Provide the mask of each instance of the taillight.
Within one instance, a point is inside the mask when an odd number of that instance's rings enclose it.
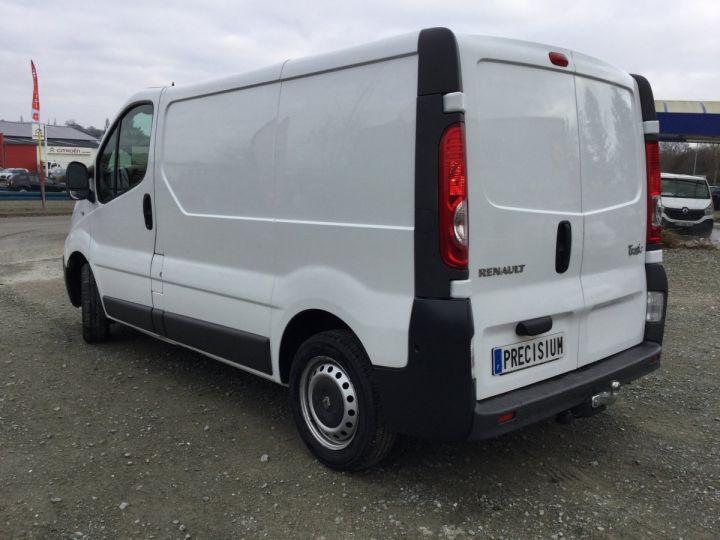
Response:
[[[647,184],[647,231],[646,242],[648,245],[657,244],[661,244],[661,232],[662,228],[661,224],[662,216],[661,187],[660,160],[659,159],[659,143],[656,141],[645,142],[646,160]]]
[[[450,267],[461,269],[466,269],[468,260],[468,217],[466,164],[464,126],[461,122],[448,127],[441,138],[440,147],[439,196],[439,215],[440,249],[443,260]]]

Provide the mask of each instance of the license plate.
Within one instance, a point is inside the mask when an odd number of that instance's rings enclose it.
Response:
[[[498,347],[492,349],[492,369],[493,375],[503,375],[563,358],[565,351],[564,332]]]

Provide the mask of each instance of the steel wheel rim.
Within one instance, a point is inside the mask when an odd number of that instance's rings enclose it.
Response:
[[[342,450],[352,442],[356,434],[358,419],[357,395],[351,380],[344,368],[329,356],[319,356],[311,359],[302,372],[300,384],[300,403],[304,421],[316,441],[326,448],[333,450]],[[328,422],[328,416],[333,417],[335,421]]]

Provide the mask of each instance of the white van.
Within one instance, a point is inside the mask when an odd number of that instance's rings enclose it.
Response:
[[[711,236],[714,225],[714,206],[707,179],[702,177],[678,174],[661,173],[662,189],[662,226],[674,228],[685,233],[706,237]]]
[[[290,387],[291,408],[304,442],[322,463],[342,470],[372,466],[390,450],[396,433],[446,440],[491,438],[548,417],[587,416],[604,409],[622,385],[659,367],[667,291],[660,244],[660,180],[656,121],[652,92],[646,80],[570,50],[511,40],[456,34],[444,28],[434,28],[339,52],[286,62],[266,69],[197,86],[151,89],[132,97],[104,137],[91,175],[80,162],[67,167],[68,187],[77,202],[65,248],[64,266],[70,301],[82,309],[83,336],[91,343],[109,339],[109,321],[116,321]]]

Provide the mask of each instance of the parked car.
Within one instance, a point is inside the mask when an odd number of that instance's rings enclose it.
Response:
[[[714,213],[713,202],[707,180],[703,177],[666,173],[662,173],[662,223],[664,227],[673,228],[682,233],[705,237],[709,237],[712,233],[714,224]]]
[[[714,207],[714,210],[720,210],[720,186],[714,185],[716,186],[710,186],[710,189]]]
[[[34,173],[16,173],[11,176],[8,181],[7,189],[11,191],[25,192],[41,190],[40,185],[39,176]],[[45,180],[45,192],[60,192],[65,191],[65,182],[57,182],[53,179],[47,177]]]
[[[49,163],[48,166],[48,177],[56,179],[59,178],[64,177],[65,173],[65,168],[56,163]]]
[[[29,173],[28,169],[22,168],[7,168],[0,171],[0,180],[8,180],[11,175],[18,173]]]
[[[566,420],[598,414],[615,399],[620,387],[660,367],[668,280],[662,265],[658,125],[649,81],[586,55],[538,44],[471,35],[433,28],[338,52],[284,62],[265,69],[197,85],[149,89],[132,97],[108,130],[96,156],[94,175],[80,161],[67,165],[68,193],[77,200],[62,262],[70,301],[81,310],[83,339],[91,343],[110,339],[110,321],[116,321],[289,387],[291,410],[302,440],[321,462],[336,469],[365,469],[386,456],[398,434],[446,440],[487,439],[556,415]]]

